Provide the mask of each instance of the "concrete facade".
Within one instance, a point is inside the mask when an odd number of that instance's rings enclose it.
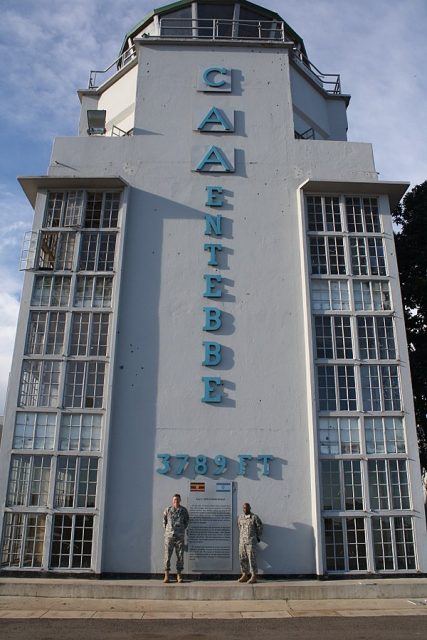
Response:
[[[389,204],[401,197],[406,185],[378,182],[370,144],[346,142],[346,108],[350,97],[329,90],[296,56],[291,42],[165,38],[154,30],[155,17],[145,25],[154,35],[134,37],[135,57],[102,86],[81,92],[82,112],[79,137],[55,139],[48,176],[21,180],[35,206],[33,259],[26,274],[6,412],[1,464],[2,502],[6,516],[3,531],[3,567],[127,574],[154,574],[163,571],[162,511],[177,490],[186,502],[191,480],[232,480],[234,516],[248,500],[265,523],[265,537],[259,551],[259,567],[263,574],[320,575],[325,573],[426,572],[427,566],[425,527],[409,369]],[[93,193],[121,194],[117,224],[89,223],[82,217],[72,225],[45,225],[53,193],[68,194],[81,191],[86,207]],[[40,256],[53,228],[75,236],[69,264],[49,271],[70,279],[71,296],[64,306],[34,303],[36,280],[48,272]],[[395,351],[365,358],[355,290],[372,282],[388,288],[393,305],[365,312],[376,328],[383,321]],[[19,444],[15,424],[20,413],[56,416],[51,443],[43,448]],[[353,351],[319,358],[317,317],[344,323]],[[67,446],[58,425],[74,419],[101,420],[100,444]],[[57,391],[46,401],[42,392],[28,392],[22,367],[44,367],[47,358],[57,374]],[[327,452],[320,439],[322,419],[341,426],[350,419],[358,434],[350,451],[340,430],[341,450]],[[102,312],[101,303],[82,303],[78,287],[96,277],[112,278],[112,305]],[[34,505],[33,491],[18,487],[28,456],[45,459],[40,472],[46,483],[45,497]],[[33,333],[36,322],[64,322],[63,345],[56,351],[34,346]],[[17,541],[13,552],[12,519],[39,516],[30,562]],[[348,305],[328,312],[316,306],[314,289],[330,284],[349,288]],[[339,203],[340,224],[334,229],[310,228],[309,197],[326,211],[329,202]],[[377,444],[377,456],[369,448],[367,433],[376,432],[392,418],[397,442],[403,431],[404,443],[394,452]],[[349,196],[372,210],[378,229],[350,231]],[[114,263],[98,269],[83,262],[93,241],[95,261],[101,258],[103,233],[115,238]],[[106,136],[87,136],[87,109],[106,110]],[[108,337],[103,348],[89,346],[95,323],[107,322]],[[221,124],[199,126],[213,106],[233,125],[230,132]],[[335,409],[320,387],[321,371],[335,378]],[[215,82],[231,69],[231,92],[210,86],[202,74],[214,66],[209,79]],[[220,311],[223,326],[215,331],[206,331],[206,306]],[[221,363],[206,367],[205,341],[220,345]],[[231,172],[223,164],[199,163],[213,146],[231,163]],[[366,242],[366,274],[356,272],[355,244]],[[383,385],[378,402],[366,389],[365,372]],[[78,322],[88,322],[85,345],[73,342]],[[76,387],[89,388],[93,374],[100,388],[87,401]],[[221,234],[214,234],[204,218],[221,214]],[[319,238],[328,256],[320,270],[314,250]],[[386,259],[383,272],[374,270],[373,246]],[[191,456],[183,473],[177,473],[177,455]],[[160,454],[170,454],[171,470],[163,474]],[[227,457],[226,471],[215,477],[219,455]],[[111,138],[113,125],[134,134]],[[236,533],[232,574],[239,571]],[[329,469],[332,503],[328,502],[325,469]],[[332,242],[344,262],[337,272]],[[81,531],[90,525],[94,532],[76,543]],[[295,138],[312,128],[314,139]],[[348,398],[340,383],[345,368]],[[89,499],[91,481],[96,483],[96,497]],[[109,196],[104,196],[100,208],[104,217]],[[240,456],[252,455],[244,471]],[[207,388],[206,377],[221,379]],[[8,472],[12,454],[16,470]],[[272,456],[267,472],[264,455]]]

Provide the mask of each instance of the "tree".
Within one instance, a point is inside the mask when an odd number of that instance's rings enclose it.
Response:
[[[398,228],[395,234],[395,240],[406,326],[414,397],[415,411],[421,463],[427,469],[427,180],[406,195],[393,213],[393,218]]]

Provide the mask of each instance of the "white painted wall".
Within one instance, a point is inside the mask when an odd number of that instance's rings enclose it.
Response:
[[[260,570],[269,573],[315,573],[316,567],[311,479],[309,409],[306,394],[307,374],[297,189],[307,178],[345,180],[377,180],[370,145],[343,142],[295,141],[287,49],[180,47],[169,45],[144,45],[144,65],[139,67],[135,121],[139,135],[124,139],[57,139],[52,158],[77,168],[79,175],[121,175],[132,185],[128,205],[116,352],[102,570],[137,573],[162,571],[163,546],[161,513],[175,491],[182,493],[185,504],[192,472],[180,477],[156,474],[156,453],[224,454],[233,461],[224,477],[235,481],[235,509],[248,500],[264,521],[266,547],[259,555]],[[225,311],[224,327],[216,338],[224,347],[224,363],[214,370],[202,366],[202,342],[212,336],[203,331],[204,274],[218,272],[225,278],[224,298],[210,302]],[[207,265],[209,255],[204,250],[204,214],[219,212],[204,206],[207,184],[225,187],[223,250],[218,270]],[[206,144],[236,147],[236,172],[232,174],[201,175],[191,171],[191,147]],[[204,94],[196,91],[197,69],[205,64],[232,67],[235,80],[233,94]],[[214,105],[237,116],[234,134],[203,134],[193,131],[192,114]],[[262,477],[252,468],[246,478],[236,475],[238,453],[274,453],[271,477]],[[218,406],[202,404],[202,376],[211,372],[224,378],[226,401]],[[238,571],[237,550],[233,570]],[[51,165],[51,176],[60,170]]]

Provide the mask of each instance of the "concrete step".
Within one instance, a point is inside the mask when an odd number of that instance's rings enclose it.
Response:
[[[159,580],[98,580],[47,578],[21,578],[5,577],[0,579],[0,596],[54,597],[61,598],[117,598],[147,600],[192,600],[196,601],[265,600],[315,600],[338,599],[401,598],[427,598],[427,578],[397,578],[317,581],[313,580],[281,580],[261,581],[254,585],[240,584],[228,581],[192,581],[188,579],[182,584],[172,583],[164,584]]]

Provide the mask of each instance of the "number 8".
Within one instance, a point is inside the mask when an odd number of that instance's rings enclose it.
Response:
[[[195,473],[198,475],[204,475],[206,474],[208,469],[206,456],[202,455],[198,455],[195,459]]]

